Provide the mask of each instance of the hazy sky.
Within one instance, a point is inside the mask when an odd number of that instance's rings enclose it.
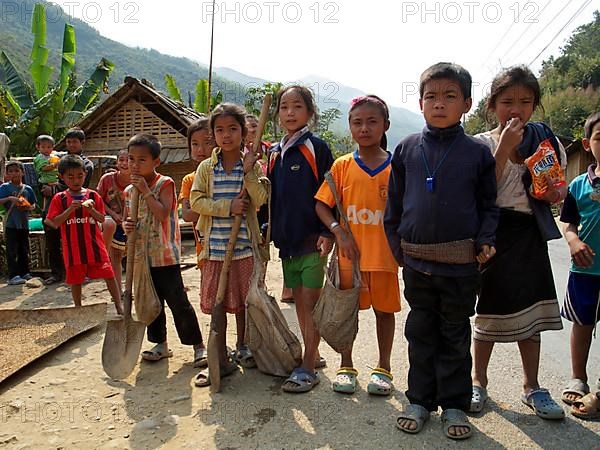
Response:
[[[279,81],[292,81],[314,74],[379,95],[392,104],[418,111],[417,82],[421,71],[437,61],[455,61],[469,70],[475,83],[474,102],[479,101],[498,68],[520,63],[529,64],[537,72],[543,59],[556,54],[576,27],[592,20],[595,2],[591,0],[566,1],[562,0],[508,1],[407,2],[378,0],[298,1],[220,1],[216,1],[214,66],[231,68],[252,76]],[[148,0],[131,2],[110,0],[84,1],[55,1],[67,11],[98,29],[102,35],[129,45],[155,49],[171,55],[182,56],[208,64],[210,48],[210,15],[212,1]]]

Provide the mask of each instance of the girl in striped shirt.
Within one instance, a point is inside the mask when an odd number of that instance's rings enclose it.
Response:
[[[235,247],[231,266],[228,272],[228,283],[225,295],[223,316],[219,322],[226,324],[226,313],[235,314],[237,327],[236,359],[245,367],[256,366],[251,354],[245,343],[245,300],[249,289],[253,266],[252,241],[261,239],[256,212],[258,207],[267,201],[267,189],[259,181],[262,171],[257,162],[259,155],[249,152],[243,154],[244,142],[247,132],[244,109],[236,105],[224,103],[218,106],[211,115],[210,126],[217,145],[210,159],[203,161],[198,167],[191,192],[190,200],[191,208],[201,216],[197,227],[203,237],[203,248],[198,260],[202,260],[201,295],[201,311],[211,315],[215,300],[221,271],[235,214],[244,216]],[[226,349],[225,329],[218,332],[219,340],[221,376],[227,376],[234,372],[237,366],[230,361]],[[209,386],[208,370],[199,373],[194,383],[198,386]]]

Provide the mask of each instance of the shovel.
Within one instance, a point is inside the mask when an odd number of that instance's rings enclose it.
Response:
[[[242,215],[236,215],[231,230],[228,244],[219,278],[219,281],[215,303],[212,310],[211,317],[210,331],[207,349],[208,371],[211,382],[210,387],[211,393],[220,392],[220,368],[218,335],[219,331],[224,332],[225,325],[222,321],[223,313],[223,302],[228,282],[228,276],[234,250],[242,220]],[[259,119],[257,131],[252,150],[256,153],[259,149],[261,144],[261,140],[268,117],[269,110],[272,100],[272,94],[267,94],[264,98]]]
[[[128,237],[127,248],[126,289],[122,299],[124,313],[122,320],[107,322],[102,351],[102,363],[105,373],[113,379],[119,380],[128,377],[133,370],[139,357],[145,330],[145,324],[134,321],[131,314],[133,297],[132,293],[135,255],[135,245],[138,231],[134,230]],[[137,224],[139,191],[134,187],[131,192],[131,204],[130,217]]]

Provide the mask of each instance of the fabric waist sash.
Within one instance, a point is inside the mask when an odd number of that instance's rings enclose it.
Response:
[[[461,240],[441,243],[429,244],[418,244],[410,243],[402,239],[401,246],[404,254],[412,258],[441,263],[452,264],[470,264],[476,262],[476,256],[475,241],[471,239]]]

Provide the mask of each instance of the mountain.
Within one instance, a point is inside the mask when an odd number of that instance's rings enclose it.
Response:
[[[310,75],[297,80],[291,80],[283,84],[299,83],[310,87],[315,94],[318,108],[322,111],[329,108],[337,108],[342,112],[342,116],[334,123],[333,130],[339,133],[348,133],[348,125],[347,120],[350,101],[357,96],[365,95],[365,92],[355,88],[346,86],[329,79],[315,75]],[[424,124],[423,117],[404,108],[389,105],[391,126],[387,134],[390,147],[396,145],[404,136],[421,130]],[[215,73],[223,77],[236,82],[244,86],[259,86],[269,81],[244,74],[229,68],[223,67],[215,69]]]
[[[105,57],[116,65],[110,79],[109,88],[112,92],[122,83],[126,75],[151,81],[158,90],[166,91],[164,75],[168,73],[175,77],[185,100],[194,94],[196,81],[208,77],[208,67],[186,58],[169,56],[152,49],[130,47],[105,37],[86,23],[59,11],[58,5],[38,0],[23,0],[19,2],[12,0],[0,0],[0,49],[5,51],[21,73],[29,75],[29,55],[33,41],[30,22],[35,3],[45,3],[47,11],[47,47],[50,51],[49,65],[54,68],[51,79],[56,80],[60,71],[60,58],[64,25],[67,20],[74,26],[77,42],[76,71],[80,82],[92,72],[101,57]],[[317,96],[318,107],[322,110],[335,107],[341,110],[342,116],[334,126],[334,132],[347,133],[347,117],[349,101],[363,92],[317,76],[310,76],[298,81],[313,88]],[[266,80],[250,76],[228,68],[217,68],[213,77],[215,88],[223,92],[224,100],[244,104],[246,87],[262,85]],[[420,116],[403,108],[390,107],[392,125],[388,134],[388,140],[392,146],[407,134],[421,129],[423,123]],[[0,82],[4,75],[0,72]]]

